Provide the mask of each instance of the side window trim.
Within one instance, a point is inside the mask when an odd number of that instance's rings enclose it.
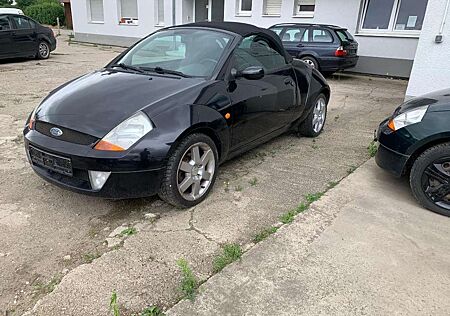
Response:
[[[8,21],[9,25],[9,29],[5,30],[0,30],[0,32],[4,32],[9,31],[9,32],[13,30],[12,23],[12,22],[9,17],[8,15],[2,15],[4,16],[0,16],[0,18],[4,18]]]

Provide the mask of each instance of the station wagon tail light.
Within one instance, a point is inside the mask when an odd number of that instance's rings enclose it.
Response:
[[[154,128],[149,118],[142,112],[138,112],[132,116],[121,123],[113,129],[95,145],[94,149],[98,150],[109,151],[124,151],[128,149],[132,146],[144,136]]]
[[[347,56],[348,53],[347,50],[345,50],[342,46],[340,47],[336,50],[335,55],[337,57],[343,57]]]
[[[393,131],[396,131],[404,127],[421,122],[427,111],[429,106],[424,106],[416,108],[415,108],[398,115],[390,120],[389,121],[387,126]]]

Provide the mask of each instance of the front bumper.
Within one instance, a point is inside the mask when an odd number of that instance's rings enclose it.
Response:
[[[155,195],[159,190],[161,181],[163,174],[163,168],[159,168],[149,167],[147,162],[143,161],[144,156],[137,159],[135,155],[128,157],[126,156],[115,160],[110,158],[106,159],[102,158],[85,157],[72,154],[74,153],[63,149],[71,144],[67,143],[62,146],[56,147],[51,145],[57,142],[64,142],[54,140],[42,134],[36,137],[37,131],[31,131],[31,135],[25,135],[25,147],[32,169],[41,177],[47,181],[60,187],[83,194],[107,198],[119,199],[145,197]],[[59,156],[70,159],[72,168],[72,175],[68,175],[60,173],[35,163],[30,160],[29,149],[30,145],[37,149],[53,155]],[[93,190],[89,177],[88,170],[95,171],[107,171],[111,173],[107,180],[100,190]],[[80,146],[74,144],[72,148],[77,148]]]
[[[377,153],[375,157],[376,162],[379,167],[388,171],[398,177],[401,177],[405,173],[407,164],[410,156],[398,152],[390,148],[388,144],[392,143],[392,138],[395,138],[396,136],[387,126],[388,120],[384,120],[380,125],[375,135],[375,141],[378,141],[379,145]]]

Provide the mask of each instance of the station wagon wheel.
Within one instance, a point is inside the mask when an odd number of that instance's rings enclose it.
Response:
[[[327,113],[327,99],[324,94],[320,94],[315,100],[313,108],[309,114],[304,121],[300,124],[299,129],[299,133],[304,136],[311,137],[315,137],[319,135],[323,130],[326,121]]]
[[[50,48],[47,42],[43,41],[41,41],[38,46],[37,57],[39,59],[45,59],[49,58],[50,52]]]
[[[448,216],[450,216],[450,143],[435,146],[424,152],[415,162],[411,170],[410,181],[411,188],[416,199],[425,207],[435,212]]]
[[[311,66],[311,67],[316,69],[319,70],[319,65],[317,61],[314,57],[309,56],[306,56],[301,58],[301,60],[302,60],[307,64]]]
[[[182,208],[191,207],[199,203],[205,199],[213,186],[217,175],[217,171],[218,153],[214,142],[207,135],[195,133],[187,136],[176,148],[170,155],[162,181],[159,193],[160,198],[173,205]]]

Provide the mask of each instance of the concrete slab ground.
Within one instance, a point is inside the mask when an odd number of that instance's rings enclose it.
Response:
[[[208,315],[450,315],[450,219],[420,208],[411,195],[407,181],[395,178],[381,170],[371,160],[329,192],[306,212],[298,216],[292,224],[284,227],[266,240],[258,244],[244,255],[241,261],[229,266],[202,285],[194,302],[183,300],[167,312],[167,316]]]
[[[184,256],[202,281],[212,276],[212,262],[224,243],[238,243],[245,247],[249,245],[256,233],[278,221],[280,215],[296,206],[306,194],[323,191],[330,182],[339,180],[368,159],[367,147],[372,139],[374,128],[402,102],[406,87],[405,81],[349,76],[337,76],[329,79],[333,91],[325,132],[317,139],[299,138],[294,135],[284,135],[220,167],[219,178],[211,195],[204,203],[191,210],[179,211],[153,197],[144,199],[112,201],[83,196],[50,185],[35,175],[27,164],[21,133],[25,120],[34,107],[53,89],[67,81],[104,65],[122,50],[115,48],[73,45],[60,38],[57,51],[46,61],[24,60],[0,61],[0,315],[7,309],[10,315],[21,315],[32,308],[32,315],[107,315],[112,290],[117,290],[122,316],[137,313],[147,306],[155,304],[168,309],[182,297],[179,290],[180,272],[176,264],[177,259]],[[127,237],[114,237],[119,227],[136,227],[137,234]]]

